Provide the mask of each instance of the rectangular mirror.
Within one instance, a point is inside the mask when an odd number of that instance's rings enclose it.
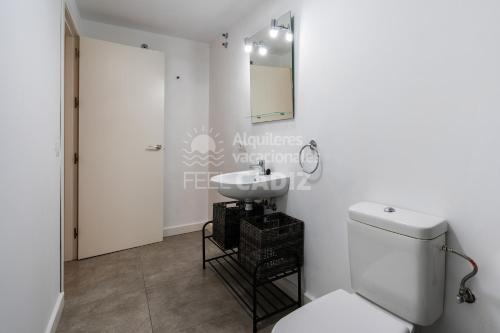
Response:
[[[260,31],[253,36],[245,40],[245,51],[250,54],[250,61],[251,115],[252,123],[256,123],[289,119],[293,119],[294,115],[294,46],[293,19],[290,12],[278,18],[272,20],[269,26]]]

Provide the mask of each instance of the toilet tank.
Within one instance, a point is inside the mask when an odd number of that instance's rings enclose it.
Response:
[[[348,232],[349,238],[349,253],[352,287],[355,292],[383,308],[412,323],[423,326],[431,325],[442,315],[444,303],[445,265],[445,253],[441,249],[445,242],[447,224],[444,219],[403,209],[393,208],[374,203],[364,202],[352,206],[349,210]]]

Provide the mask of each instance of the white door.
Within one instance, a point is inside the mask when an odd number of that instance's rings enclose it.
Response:
[[[80,101],[79,124],[79,223],[78,259],[85,258],[161,241],[163,236],[163,192],[164,90],[164,55],[160,52],[132,47],[86,38],[80,38]]]

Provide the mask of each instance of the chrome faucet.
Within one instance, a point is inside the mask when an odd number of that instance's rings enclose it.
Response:
[[[260,175],[264,175],[266,174],[265,161],[263,160],[259,160],[257,164],[250,165],[250,168],[256,168],[258,167],[260,169],[259,173]]]

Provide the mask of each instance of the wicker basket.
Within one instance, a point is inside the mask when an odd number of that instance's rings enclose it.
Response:
[[[282,213],[274,213],[268,215],[250,218],[243,218],[241,222],[240,235],[239,258],[241,264],[250,274],[254,274],[255,270],[259,264],[265,262],[264,264],[260,265],[256,276],[259,280],[279,273],[297,266],[301,267],[303,263],[304,251],[304,222]]]
[[[233,201],[231,202],[227,202],[215,203],[213,206],[213,236],[215,241],[224,249],[232,249],[238,247],[240,235],[240,219],[246,216],[260,216],[264,214],[264,207],[260,204],[253,204],[253,211],[247,212],[245,210],[245,206],[244,202]]]

